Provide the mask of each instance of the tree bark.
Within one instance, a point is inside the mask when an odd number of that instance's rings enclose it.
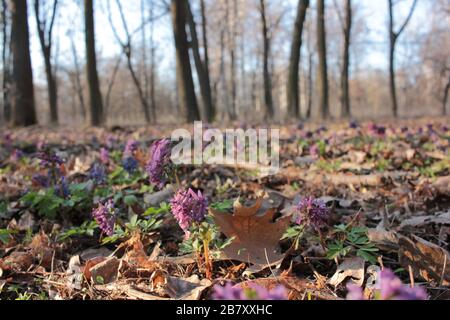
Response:
[[[208,71],[205,64],[200,55],[198,39],[197,35],[196,26],[192,12],[189,4],[187,1],[186,8],[186,16],[189,27],[191,38],[191,47],[197,72],[203,104],[204,110],[205,120],[209,122],[213,121],[214,115],[214,106],[213,106],[211,90],[209,79]]]
[[[351,115],[350,103],[349,84],[349,76],[350,56],[350,52],[349,54],[351,36],[352,18],[352,5],[351,0],[346,0],[345,7],[345,21],[343,27],[344,40],[343,51],[343,61],[341,73],[341,97],[342,117],[350,117]]]
[[[447,107],[449,94],[450,88],[450,77],[449,77],[446,85],[444,90],[444,94],[442,108],[442,113],[444,116],[447,115]]]
[[[11,119],[11,106],[9,93],[11,73],[10,68],[10,52],[8,49],[10,41],[9,33],[8,28],[7,4],[6,0],[2,0],[2,11],[1,15],[2,25],[2,64],[3,68],[2,89],[3,115],[5,122],[9,122]]]
[[[264,91],[265,112],[265,118],[268,119],[273,118],[274,114],[273,100],[272,96],[271,77],[269,69],[270,40],[269,36],[266,15],[265,0],[260,0],[260,14],[262,25],[263,47],[263,69]]]
[[[303,28],[307,10],[309,6],[309,0],[299,0],[298,2],[296,19],[293,34],[289,64],[288,71],[287,96],[288,118],[299,118],[300,114],[299,72],[299,65],[301,52]]]
[[[395,47],[398,39],[404,30],[406,26],[411,18],[417,4],[417,0],[414,1],[411,7],[408,15],[404,22],[400,28],[397,32],[394,29],[394,18],[393,7],[394,5],[393,0],[388,0],[389,16],[389,72],[390,94],[392,106],[393,116],[396,117],[398,116],[398,104],[396,90],[395,67]]]
[[[41,4],[40,0],[35,0],[34,3],[35,15],[39,40],[44,59],[46,77],[50,110],[50,124],[57,124],[58,122],[57,90],[57,86],[51,60],[52,38],[53,27],[56,16],[58,1],[54,0],[48,28],[47,25],[47,18],[42,19],[40,15]]]
[[[104,120],[102,98],[100,91],[97,67],[95,43],[95,32],[94,15],[93,0],[84,0],[85,16],[85,31],[86,53],[86,63],[90,102],[90,113],[91,117],[90,122],[92,126],[98,126],[102,125]]]
[[[324,0],[317,0],[317,39],[318,61],[318,100],[320,111],[321,116],[324,120],[329,117],[329,99],[328,84],[327,65],[326,40],[325,17],[325,5]]]
[[[187,0],[171,0],[171,8],[176,54],[178,73],[178,81],[179,99],[182,105],[184,105],[186,112],[187,121],[190,122],[200,120],[200,116],[196,98],[191,66],[189,56],[189,47],[186,30],[186,8]]]
[[[11,103],[13,109],[11,123],[14,126],[29,126],[37,123],[35,107],[32,69],[29,46],[29,37],[27,0],[15,0],[10,2],[10,6],[12,15],[11,48],[13,60],[13,79],[11,91],[12,96]]]

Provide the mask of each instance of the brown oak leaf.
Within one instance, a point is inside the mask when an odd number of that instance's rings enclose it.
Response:
[[[262,268],[280,263],[284,257],[280,252],[278,244],[279,240],[287,228],[290,222],[290,215],[284,215],[274,221],[274,217],[278,210],[278,207],[267,208],[267,200],[264,204],[261,196],[254,204],[248,207],[243,205],[237,200],[234,204],[234,210],[233,214],[226,212],[219,212],[212,208],[210,210],[216,223],[224,234],[229,238],[234,237],[232,243],[224,248],[224,252],[227,258],[240,261],[254,264]]]

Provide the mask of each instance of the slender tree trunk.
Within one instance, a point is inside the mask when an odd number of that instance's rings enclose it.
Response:
[[[442,108],[442,113],[443,115],[447,115],[447,107],[449,94],[450,88],[450,76],[449,78],[446,85],[444,90],[444,94]]]
[[[264,90],[264,99],[266,111],[265,116],[266,119],[271,119],[274,115],[274,111],[272,95],[272,91],[271,78],[269,68],[270,41],[268,28],[267,24],[265,4],[265,0],[260,0],[260,13],[262,25],[263,45],[263,68]]]
[[[325,119],[329,117],[329,99],[328,84],[327,65],[326,40],[325,17],[325,0],[317,0],[317,39],[318,61],[318,94],[320,113],[322,118]]]
[[[85,14],[85,31],[86,53],[86,58],[87,76],[89,89],[90,103],[90,113],[91,117],[90,122],[92,126],[99,126],[103,124],[104,117],[103,112],[103,106],[98,77],[96,56],[95,41],[95,34],[94,15],[93,0],[84,0]]]
[[[297,14],[294,27],[288,71],[287,95],[288,113],[288,118],[299,118],[300,114],[300,105],[299,82],[299,66],[302,41],[303,26],[306,17],[306,13],[309,6],[309,0],[298,0]]]
[[[205,73],[205,82],[209,85],[210,89],[211,101],[211,108],[209,111],[209,115],[210,121],[214,121],[216,114],[216,107],[213,100],[212,96],[211,87],[211,83],[209,69],[209,55],[208,50],[207,27],[207,21],[205,4],[205,0],[200,0],[200,4],[202,23],[201,21],[202,31],[203,46],[204,56],[203,61]]]
[[[8,29],[7,4],[6,0],[2,0],[2,12],[1,16],[2,24],[2,64],[3,68],[2,89],[3,115],[5,122],[9,122],[11,119],[11,106],[9,94],[10,82],[11,75],[10,74],[10,66],[9,51],[8,49],[10,41],[10,37],[8,35]]]
[[[191,47],[197,72],[203,104],[204,110],[205,119],[209,122],[213,121],[214,113],[214,108],[212,100],[211,88],[210,86],[208,72],[202,59],[200,55],[198,39],[197,35],[196,26],[192,12],[188,1],[185,7],[186,7],[186,17],[188,22],[191,38]]]
[[[345,20],[343,28],[344,37],[343,56],[343,61],[341,73],[341,95],[342,117],[350,117],[351,115],[350,103],[349,82],[350,52],[349,54],[351,36],[352,18],[352,5],[351,0],[346,0],[345,7]]]
[[[173,27],[177,61],[179,92],[179,98],[187,113],[187,121],[191,122],[196,120],[200,120],[200,115],[197,103],[189,56],[189,46],[186,31],[186,8],[187,0],[171,0],[171,7]]]
[[[11,90],[12,96],[12,117],[11,121],[13,126],[26,126],[33,125],[37,123],[35,107],[32,69],[29,46],[29,38],[27,0],[15,0],[10,2],[10,6],[12,15],[11,48],[13,60],[13,81]]]
[[[52,42],[52,32],[57,10],[58,1],[54,0],[51,15],[50,21],[47,21],[47,17],[41,17],[41,4],[40,0],[34,0],[35,15],[39,40],[44,59],[45,70],[47,82],[47,86],[50,112],[50,124],[57,124],[58,122],[57,90],[57,86],[51,60]],[[44,12],[45,16],[48,12]]]
[[[151,112],[152,118],[155,123],[157,122],[156,111],[155,87],[155,56],[154,33],[154,3],[153,0],[150,4],[150,41],[149,46],[150,44],[150,94]]]
[[[227,6],[228,38],[229,53],[230,65],[230,80],[230,87],[231,107],[229,111],[229,115],[231,120],[236,120],[236,101],[237,97],[236,70],[236,30],[237,8],[237,4],[236,0],[232,0],[233,4],[233,9],[232,14],[229,14],[229,1],[227,0]]]
[[[73,58],[73,60],[75,68],[75,77],[76,91],[80,105],[81,114],[84,121],[86,121],[86,107],[81,80],[81,74],[80,67],[76,50],[75,43],[72,37],[70,37],[71,39],[71,50]]]
[[[404,22],[398,31],[394,31],[394,16],[393,7],[394,5],[393,0],[388,0],[389,16],[389,72],[390,93],[392,106],[393,116],[396,117],[398,116],[398,104],[396,90],[395,67],[395,47],[398,39],[404,30],[406,26],[410,20],[417,4],[417,0],[414,1],[411,7],[408,15]]]

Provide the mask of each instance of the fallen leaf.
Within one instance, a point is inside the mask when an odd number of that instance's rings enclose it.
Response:
[[[277,212],[277,208],[264,209],[263,200],[260,196],[253,205],[248,207],[243,205],[237,200],[234,205],[234,213],[219,212],[211,208],[210,211],[214,217],[215,222],[223,233],[229,238],[235,237],[231,244],[224,248],[225,255],[230,259],[251,263],[259,266],[263,268],[280,263],[284,256],[280,253],[280,249],[278,245],[279,240],[289,225],[291,216],[285,215],[273,221],[274,217]]]
[[[99,263],[94,265],[89,271],[91,274],[91,279],[97,284],[107,284],[113,282],[117,280],[120,263],[119,259],[113,256]]]
[[[414,235],[411,235],[411,239],[403,236],[399,240],[399,257],[400,263],[406,270],[411,266],[415,276],[419,276],[427,281],[432,281],[440,285],[446,286],[450,285],[450,255],[448,251],[432,243]]]
[[[164,288],[166,292],[172,299],[183,300],[199,300],[204,290],[208,288],[212,285],[211,281],[207,279],[203,279],[200,281],[197,275],[193,275],[188,278],[184,278],[174,277],[170,276],[166,277],[166,283],[164,284]]]
[[[328,283],[336,287],[349,277],[351,282],[359,286],[362,286],[364,279],[364,271],[365,261],[360,257],[350,258],[346,259],[338,266],[336,271],[334,275],[329,279]]]
[[[435,215],[418,216],[403,220],[397,229],[401,230],[407,227],[412,227],[423,226],[429,224],[435,224],[450,225],[450,211],[447,212]]]

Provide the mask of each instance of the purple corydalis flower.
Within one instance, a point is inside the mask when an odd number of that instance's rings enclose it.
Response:
[[[89,172],[89,178],[93,180],[98,184],[102,184],[103,183],[106,181],[106,172],[105,168],[102,164],[96,163],[94,163]]]
[[[11,155],[11,161],[16,162],[23,158],[25,154],[24,153],[24,152],[18,149],[14,149],[14,150]]]
[[[109,151],[105,148],[101,148],[100,151],[100,160],[104,165],[108,165],[110,160],[109,157]]]
[[[38,174],[34,174],[31,179],[31,180],[33,184],[34,185],[46,188],[49,187],[50,183],[49,179],[47,176]]]
[[[65,176],[61,176],[58,183],[55,186],[55,191],[57,195],[63,198],[67,198],[70,194],[69,186],[67,180]]]
[[[134,173],[137,170],[138,166],[138,162],[135,158],[130,156],[124,159],[123,158],[122,164],[123,168],[130,174]]]
[[[427,300],[427,295],[424,289],[420,287],[410,287],[402,283],[400,279],[396,276],[392,270],[388,269],[384,269],[379,272],[376,286],[375,299],[378,300]],[[353,284],[349,284],[347,287],[348,291],[346,299],[349,300],[367,300],[363,293],[363,289]]]
[[[213,299],[216,300],[288,300],[286,288],[280,285],[271,290],[269,290],[261,286],[255,285],[250,285],[249,288],[244,289],[238,286],[234,286],[228,282],[225,286],[215,285],[214,288]]]
[[[309,225],[318,230],[326,224],[329,213],[329,211],[325,204],[322,200],[311,197],[306,197],[301,200],[297,206],[298,214],[296,219],[296,223],[300,225]]]
[[[207,213],[207,209],[208,203],[207,199],[202,194],[199,190],[196,194],[191,188],[187,190],[180,189],[171,200],[171,206],[172,212],[182,230],[188,235],[189,235],[188,231],[189,227],[192,222],[201,222],[205,217]]]
[[[139,145],[137,141],[133,139],[129,139],[126,144],[125,147],[124,152],[124,156],[130,156],[134,155],[134,154],[137,150]]]
[[[350,128],[355,129],[359,127],[359,125],[357,121],[353,120],[351,122],[350,120],[349,126]]]
[[[92,216],[96,221],[100,228],[106,235],[111,236],[114,232],[114,226],[116,218],[117,212],[112,199],[109,199],[105,204],[99,203],[97,208],[92,211]]]
[[[40,152],[36,154],[36,157],[41,160],[41,166],[46,167],[52,167],[57,165],[61,165],[63,164],[63,160],[60,157],[53,153]]]
[[[396,276],[392,270],[388,269],[383,269],[379,274],[377,287],[379,288],[380,292],[380,300],[427,300],[427,295],[424,289],[420,287],[410,287],[402,283],[400,279]]]
[[[156,185],[160,188],[162,188],[165,182],[165,176],[164,178],[165,171],[165,167],[170,161],[170,151],[171,153],[170,144],[170,140],[166,139],[162,139],[154,142],[151,147],[150,154],[150,158],[146,166],[146,170],[149,177],[151,183]]]
[[[314,157],[318,157],[319,155],[319,147],[316,145],[318,144],[314,144],[309,147],[309,154]]]

